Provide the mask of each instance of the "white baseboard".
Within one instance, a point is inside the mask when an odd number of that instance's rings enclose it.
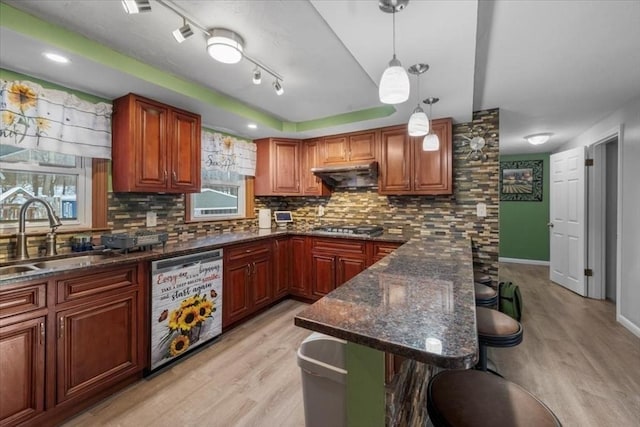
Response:
[[[549,266],[551,262],[547,261],[537,260],[523,259],[513,258],[499,257],[499,262],[512,263],[522,264],[539,265]]]
[[[621,315],[617,316],[617,320],[620,324],[626,328],[639,338],[640,336],[640,327],[636,325],[628,319]]]

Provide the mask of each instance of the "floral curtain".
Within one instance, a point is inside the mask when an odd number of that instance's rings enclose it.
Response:
[[[201,139],[202,161],[202,179],[203,183],[231,182],[241,179],[242,175],[255,176],[256,160],[256,147],[253,142],[226,135],[220,133],[203,130]]]
[[[17,148],[32,149],[96,158],[111,158],[111,119],[112,105],[105,103],[92,103],[82,100],[71,94],[58,90],[46,89],[35,83],[27,81],[10,81],[0,80],[0,144],[12,145]]]

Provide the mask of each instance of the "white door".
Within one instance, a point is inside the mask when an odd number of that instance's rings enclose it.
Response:
[[[584,272],[586,255],[585,176],[585,148],[581,147],[559,153],[550,156],[550,224],[550,280],[584,296],[586,295],[586,284]]]

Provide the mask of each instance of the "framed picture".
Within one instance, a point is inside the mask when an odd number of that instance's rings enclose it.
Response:
[[[543,160],[527,160],[525,161],[504,161],[500,162],[500,201],[542,201],[543,197]]]

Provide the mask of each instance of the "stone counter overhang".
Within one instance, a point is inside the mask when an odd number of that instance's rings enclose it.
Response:
[[[372,237],[362,235],[340,234],[321,232],[316,232],[312,230],[280,229],[263,229],[251,231],[226,232],[188,240],[171,244],[167,244],[164,248],[156,245],[152,250],[142,251],[134,251],[127,254],[121,254],[115,253],[111,256],[92,262],[73,264],[73,256],[80,256],[105,252],[82,252],[67,255],[70,262],[66,265],[53,268],[41,269],[0,277],[0,286],[11,284],[16,284],[23,281],[45,278],[52,275],[104,266],[110,266],[130,262],[151,261],[222,248],[232,245],[252,242],[280,236],[296,235],[342,239],[390,242],[403,243],[410,239],[406,235],[386,233],[380,236]],[[0,267],[11,265],[29,264],[53,258],[35,258],[24,261],[0,263]],[[55,258],[66,258],[63,255]]]
[[[478,349],[471,242],[464,238],[455,238],[423,236],[411,240],[383,259],[310,306],[295,317],[295,325],[314,331],[337,337],[358,344],[448,369],[466,369],[476,365]]]

